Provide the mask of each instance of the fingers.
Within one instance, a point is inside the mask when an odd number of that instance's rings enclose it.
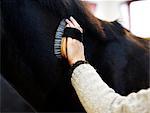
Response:
[[[75,28],[74,24],[69,20],[67,18],[66,21],[69,26],[70,27]]]
[[[69,23],[68,25],[67,23],[66,27],[70,27]]]
[[[80,27],[80,26],[75,19],[71,16],[70,18],[71,22],[75,25],[73,26],[79,27]]]
[[[76,28],[76,29],[80,30],[81,33],[83,33],[83,30],[75,19],[74,19],[71,15],[70,20],[68,19],[65,20],[67,24],[66,27]]]

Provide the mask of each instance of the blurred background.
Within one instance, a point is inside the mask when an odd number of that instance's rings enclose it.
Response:
[[[120,23],[127,29],[131,31],[134,35],[139,36],[145,38],[149,38],[150,36],[150,0],[81,0],[87,3],[88,5],[89,10],[97,17],[103,20],[110,21],[110,22],[116,20]]]

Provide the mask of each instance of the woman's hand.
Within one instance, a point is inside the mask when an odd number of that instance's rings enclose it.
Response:
[[[62,54],[66,54],[68,55],[64,55],[68,60],[68,61],[70,65],[75,63],[76,62],[80,60],[84,60],[83,61],[85,60],[84,52],[84,48],[83,44],[79,41],[75,39],[73,39],[70,37],[68,37],[67,42],[67,54],[65,50],[62,51]],[[67,24],[66,27],[76,28],[77,29],[81,31],[82,33],[83,31],[83,30],[77,22],[73,17],[70,17],[70,21],[69,19],[66,19]]]

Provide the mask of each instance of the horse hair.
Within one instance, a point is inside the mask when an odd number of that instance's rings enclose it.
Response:
[[[59,16],[60,19],[66,18],[70,18],[68,17],[73,16],[79,23],[86,33],[86,31],[91,31],[93,37],[97,37],[102,40],[105,40],[106,37],[105,36],[103,33],[103,31],[104,33],[103,28],[101,24],[101,21],[92,14],[87,8],[86,3],[83,2],[78,0],[38,0],[43,7],[47,7],[50,11],[52,13],[56,16]]]

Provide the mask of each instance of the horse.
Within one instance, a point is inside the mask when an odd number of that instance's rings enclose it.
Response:
[[[1,112],[23,112],[21,111],[28,112],[34,112],[34,108],[33,110],[32,108],[27,101],[23,99],[21,95],[19,95],[19,93],[9,84],[5,78],[3,78],[3,77],[0,73],[0,79],[1,93],[0,98],[1,96],[1,101],[2,105],[1,103],[0,108]],[[9,102],[9,106],[8,104]]]
[[[65,59],[58,59],[54,54],[54,45],[55,33],[60,21],[65,18],[72,16],[76,19],[83,29],[84,33],[83,43],[85,48],[85,57],[89,62],[97,71],[105,82],[118,93],[122,95],[127,95],[132,92],[136,92],[144,88],[144,89],[149,87],[149,41],[136,36],[126,29],[121,26],[117,21],[111,22],[104,21],[97,18],[89,11],[84,3],[78,0],[2,0],[1,3],[1,29],[2,36],[1,41],[2,63],[1,73],[24,98],[32,105],[35,110],[40,111],[75,112],[80,112],[84,110],[74,90],[71,85],[69,71],[69,65]]]

